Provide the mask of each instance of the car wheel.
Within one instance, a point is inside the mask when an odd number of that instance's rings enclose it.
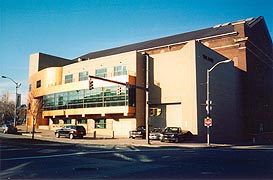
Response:
[[[60,137],[60,134],[59,133],[55,133],[55,137],[58,138]]]
[[[73,139],[74,138],[73,134],[69,134],[69,139]]]

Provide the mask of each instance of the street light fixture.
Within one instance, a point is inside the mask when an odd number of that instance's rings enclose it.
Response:
[[[207,118],[210,118],[210,110],[211,106],[210,97],[210,93],[209,89],[210,87],[209,80],[210,76],[209,75],[211,74],[209,74],[214,68],[220,64],[227,63],[231,62],[233,60],[228,59],[227,60],[221,61],[220,61],[213,66],[209,69],[207,69],[207,84],[206,82],[207,86],[207,97],[206,104]],[[207,144],[209,147],[210,143],[210,137],[209,126],[207,126]]]
[[[18,93],[18,89],[21,85],[22,84],[15,81],[11,78],[6,76],[0,76],[3,78],[10,79],[14,84],[15,82],[16,87],[15,98],[15,103],[14,118],[14,126],[16,126],[16,121],[17,107],[17,103]]]

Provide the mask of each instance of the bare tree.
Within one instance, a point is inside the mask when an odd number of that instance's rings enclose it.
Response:
[[[43,99],[42,97],[37,97],[32,93],[30,91],[28,99],[29,106],[28,104],[28,114],[29,114],[27,122],[27,127],[30,123],[32,127],[32,139],[34,139],[35,127],[38,127],[40,119],[42,118]]]
[[[10,119],[14,119],[14,115],[15,105],[14,101],[11,101],[9,100],[10,96],[9,98],[9,93],[7,92],[5,93],[3,93],[0,98],[1,98],[0,105],[0,117],[1,123],[5,122]]]

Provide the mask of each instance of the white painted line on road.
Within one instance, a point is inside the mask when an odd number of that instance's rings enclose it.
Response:
[[[35,156],[23,157],[19,157],[11,158],[1,159],[1,161],[5,161],[20,160],[35,159],[42,159],[46,158],[61,157],[70,156],[77,155],[88,154],[88,152],[77,152],[75,153],[61,154],[49,155]]]
[[[77,155],[96,154],[115,153],[134,152],[136,151],[141,152],[147,152],[166,151],[180,151],[185,153],[189,153],[189,151],[184,149],[178,148],[166,148],[162,149],[143,149],[131,150],[133,149],[127,150],[118,150],[100,151],[89,151],[70,153],[64,154],[46,155],[38,156],[20,157],[8,158],[0,159],[0,161],[7,161],[18,160],[37,159],[50,158],[59,157],[72,156]],[[201,151],[245,151],[246,149],[214,149],[208,149],[204,148],[206,149],[198,149]],[[273,151],[272,149],[263,149],[263,151]],[[258,149],[248,149],[246,150],[256,150],[260,150]],[[191,151],[190,153],[192,153]]]
[[[29,148],[18,148],[6,147],[2,148],[4,147],[1,147],[0,152],[13,151],[18,151],[25,150],[29,150]]]
[[[113,153],[130,152],[136,152],[134,151],[143,152],[151,152],[167,150],[169,151],[174,150],[180,150],[176,148],[170,148],[168,149],[153,149],[137,150],[119,150],[101,151],[91,151],[79,152],[63,154],[48,155],[34,156],[20,157],[8,158],[0,159],[0,161],[6,161],[19,160],[36,159],[52,158],[57,157],[62,157],[78,155],[95,154]]]

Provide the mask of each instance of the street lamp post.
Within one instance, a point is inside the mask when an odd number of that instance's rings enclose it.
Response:
[[[146,138],[147,144],[151,145],[149,135],[150,128],[149,127],[150,116],[149,113],[149,103],[150,105],[149,99],[149,95],[150,79],[150,74],[149,69],[150,71],[149,60],[149,54],[145,52],[143,55],[144,55],[146,59],[145,60],[146,66],[145,70],[146,76],[145,74],[146,78],[146,92],[145,90],[146,98],[145,96],[146,102],[145,118],[146,134]]]
[[[14,84],[15,82],[16,87],[15,96],[15,103],[14,118],[14,126],[16,126],[16,121],[17,107],[17,103],[18,93],[18,89],[21,85],[22,84],[15,81],[11,78],[6,76],[0,76],[3,78],[10,79]]]
[[[207,69],[207,87],[206,104],[207,118],[210,118],[210,111],[211,107],[210,96],[210,86],[209,82],[210,78],[210,73],[214,68],[220,64],[227,63],[231,62],[233,60],[227,59],[229,60],[220,61],[213,66],[209,69]],[[210,133],[209,126],[207,126],[207,144],[209,147],[210,143]]]

